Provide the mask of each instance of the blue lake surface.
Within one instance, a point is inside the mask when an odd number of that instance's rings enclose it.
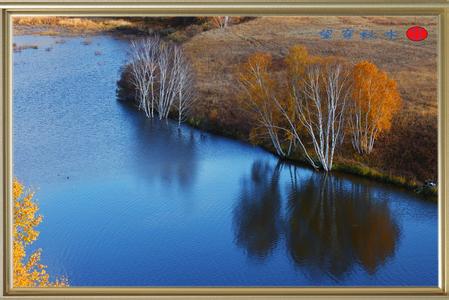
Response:
[[[14,54],[13,81],[13,162],[14,176],[35,191],[44,219],[39,227],[40,236],[31,249],[43,248],[42,262],[47,265],[51,275],[67,275],[71,286],[434,286],[438,283],[438,217],[436,204],[424,201],[414,194],[396,188],[353,176],[334,174],[326,176],[310,169],[278,162],[276,157],[256,147],[182,126],[179,130],[173,122],[152,122],[134,109],[116,101],[115,90],[120,68],[127,59],[128,43],[105,36],[92,37],[92,44],[84,45],[83,38],[69,38],[38,36],[15,36],[16,44],[38,44],[39,50],[29,49]]]

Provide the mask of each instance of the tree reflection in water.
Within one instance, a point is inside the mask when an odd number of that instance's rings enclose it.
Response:
[[[240,199],[234,212],[235,235],[237,245],[245,248],[249,256],[267,257],[281,236],[285,235],[287,250],[295,265],[301,270],[312,276],[328,276],[336,280],[342,279],[357,266],[361,266],[369,275],[374,274],[381,265],[390,257],[394,255],[400,234],[400,229],[390,212],[387,201],[375,196],[373,188],[366,182],[360,183],[351,181],[332,175],[314,172],[307,178],[299,177],[298,168],[277,163],[275,169],[259,161],[253,164],[251,176],[243,180]],[[285,196],[287,208],[284,214],[280,211],[283,195],[280,189],[280,178],[282,169],[289,172],[290,178]]]
[[[257,161],[252,165],[251,176],[242,180],[242,188],[238,205],[234,210],[234,222],[236,225],[235,240],[237,245],[245,249],[249,256],[263,259],[269,255],[276,245],[279,239],[280,229],[280,207],[281,195],[279,187],[279,178],[282,164],[278,163],[273,169],[269,164]]]
[[[197,173],[198,161],[196,150],[196,146],[200,137],[195,135],[195,131],[187,127],[180,128],[171,122],[167,121],[151,120],[140,114],[136,116],[135,108],[129,107],[124,105],[123,108],[124,113],[130,114],[130,122],[135,122],[135,136],[132,144],[136,147],[130,150],[131,152],[130,156],[136,165],[133,169],[138,170],[142,178],[149,180],[159,179],[166,184],[171,184],[176,180],[180,187],[187,190],[195,181]]]

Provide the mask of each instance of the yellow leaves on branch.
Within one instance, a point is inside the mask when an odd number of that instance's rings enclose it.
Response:
[[[35,227],[39,225],[42,220],[42,216],[36,214],[38,210],[38,207],[36,203],[32,201],[34,193],[29,193],[23,196],[23,187],[18,181],[14,180],[13,185],[14,213],[14,240],[18,241],[22,241],[25,245],[29,244],[37,239],[39,232],[35,230]]]
[[[245,88],[248,94],[252,100],[257,104],[264,102],[271,97],[273,90],[275,86],[275,81],[271,78],[270,71],[271,66],[272,62],[272,58],[270,54],[259,52],[254,54],[249,57],[247,62],[243,64],[241,70],[239,78],[240,81]]]
[[[244,92],[244,96],[241,99],[241,106],[252,114],[252,118],[256,120],[256,124],[252,129],[250,135],[250,141],[256,143],[263,139],[269,139],[276,150],[277,154],[284,157],[289,155],[293,141],[286,138],[286,132],[283,128],[283,117],[278,108],[285,99],[284,95],[285,93],[276,78],[272,77],[271,69],[272,67],[272,58],[270,54],[258,52],[250,56],[246,63],[242,64],[238,76],[239,82]]]
[[[242,107],[260,116],[259,119],[261,126],[256,126],[252,131],[250,135],[254,137],[259,136],[259,127],[265,128],[268,122],[269,123],[273,122],[275,108],[274,103],[271,98],[275,95],[276,91],[275,81],[271,76],[270,71],[272,63],[272,58],[270,54],[258,52],[250,56],[247,61],[241,66],[239,74],[239,80],[245,92],[245,96],[241,98],[242,102],[241,103]],[[250,139],[255,141],[257,139]]]
[[[352,107],[350,123],[352,134],[352,142],[356,151],[362,154],[369,153],[372,151],[374,143],[380,133],[384,131],[388,131],[391,127],[392,120],[395,113],[400,109],[402,102],[395,80],[389,78],[386,72],[380,70],[373,63],[366,61],[362,61],[354,66],[353,73]]]
[[[302,79],[306,71],[308,65],[317,61],[319,57],[310,56],[307,50],[303,45],[297,45],[290,48],[288,53],[285,59],[285,63],[287,67],[287,74],[290,80],[293,80],[297,81]]]
[[[39,209],[37,203],[33,201],[34,193],[28,191],[24,192],[24,186],[14,178],[13,183],[13,203],[14,201],[13,225],[13,287],[63,287],[68,286],[68,281],[64,277],[53,282],[49,282],[49,275],[46,271],[46,266],[40,263],[41,255],[41,249],[36,250],[35,252],[27,256],[26,251],[26,247],[32,243],[39,237],[39,232],[35,229],[42,222],[42,216],[37,213]]]
[[[353,95],[352,99],[360,109],[368,114],[368,122],[374,122],[380,133],[381,132],[390,129],[392,117],[401,108],[401,98],[397,89],[397,84],[395,80],[389,78],[386,72],[379,70],[375,64],[367,61],[362,61],[354,66],[353,76],[354,78]]]

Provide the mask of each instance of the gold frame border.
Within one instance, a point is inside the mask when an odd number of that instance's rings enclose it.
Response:
[[[359,296],[381,295],[386,296],[442,296],[446,298],[449,286],[447,270],[449,265],[446,259],[449,254],[447,244],[449,207],[446,203],[449,193],[447,188],[449,175],[449,163],[448,159],[449,139],[445,138],[449,132],[449,55],[449,0],[417,1],[398,0],[394,1],[382,0],[375,3],[359,0],[348,0],[342,4],[336,1],[329,3],[324,0],[317,0],[310,2],[303,0],[291,0],[276,2],[268,0],[243,2],[236,0],[221,4],[218,0],[198,0],[194,1],[170,0],[163,2],[153,1],[123,2],[115,1],[107,2],[103,0],[96,2],[77,1],[61,2],[57,0],[44,2],[34,1],[17,3],[12,0],[4,0],[0,5],[1,12],[0,17],[1,43],[0,84],[3,100],[0,110],[3,120],[0,125],[0,129],[3,145],[0,163],[3,204],[1,215],[3,222],[3,229],[0,233],[0,238],[3,248],[3,259],[0,264],[2,271],[0,285],[4,296],[64,296],[151,296],[227,296],[342,296],[354,295]],[[11,288],[11,268],[10,257],[12,208],[10,204],[12,196],[12,71],[11,15],[37,15],[94,16],[161,16],[214,15],[224,14],[229,15],[389,15],[439,15],[438,66],[438,117],[439,131],[438,135],[439,185],[439,287],[129,287]]]

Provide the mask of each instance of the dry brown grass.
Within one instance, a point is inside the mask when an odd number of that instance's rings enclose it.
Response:
[[[59,17],[15,17],[13,21],[14,25],[38,26],[42,25],[46,25],[68,27],[73,27],[93,29],[105,29],[112,28],[120,26],[129,26],[133,24],[128,21],[122,19],[110,18],[106,19],[96,18],[95,20],[87,18],[81,18]]]
[[[264,17],[225,29],[219,29],[208,31],[194,37],[183,46],[192,59],[197,73],[199,100],[195,115],[197,119],[218,131],[247,133],[249,126],[247,115],[235,105],[237,95],[235,75],[239,64],[246,60],[248,56],[255,52],[260,51],[271,53],[276,64],[281,67],[283,58],[290,47],[296,44],[304,44],[312,55],[330,55],[341,56],[352,62],[369,60],[388,72],[397,81],[404,104],[394,123],[392,131],[382,137],[375,146],[375,153],[369,157],[360,159],[365,164],[391,175],[404,176],[411,180],[423,181],[428,179],[437,180],[436,162],[437,156],[437,17],[420,17],[416,19],[412,17]],[[415,43],[406,39],[405,34],[406,29],[417,21],[428,29],[430,35],[426,41]],[[357,34],[361,30],[373,29],[379,38],[372,40],[361,40]],[[334,29],[334,38],[330,40],[322,40],[318,32],[325,28]],[[353,40],[344,40],[340,35],[340,30],[349,27],[355,30]],[[400,35],[398,39],[393,41],[387,40],[382,33],[391,29],[398,31]],[[353,159],[354,153],[349,149],[340,155],[345,159]],[[213,121],[209,120],[210,111],[216,112]]]
[[[14,17],[13,22],[15,33],[19,34],[25,31],[29,31],[30,27],[39,27],[40,34],[45,34],[50,33],[55,36],[60,31],[66,29],[73,33],[106,31],[121,27],[130,27],[135,25],[132,22],[118,18],[80,18],[48,16],[46,17],[34,17]],[[48,28],[48,30],[42,30],[42,28]]]

